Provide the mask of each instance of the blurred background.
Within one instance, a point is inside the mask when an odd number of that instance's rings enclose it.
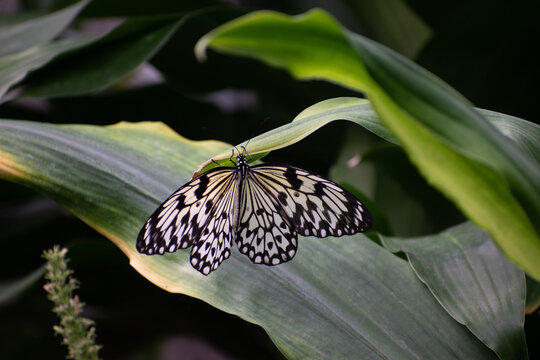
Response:
[[[48,122],[104,125],[124,121],[162,121],[183,136],[195,140],[214,139],[236,144],[290,121],[306,107],[332,97],[362,95],[325,82],[295,80],[287,73],[248,59],[226,56],[211,51],[203,64],[194,57],[193,46],[203,35],[227,21],[254,10],[268,9],[297,15],[315,7],[324,8],[349,29],[390,47],[443,79],[465,96],[474,106],[515,116],[538,123],[540,112],[540,57],[536,49],[540,33],[540,1],[513,1],[338,0],[332,1],[301,0],[187,1],[182,6],[194,12],[178,26],[147,61],[111,85],[99,90],[50,96],[38,86],[81,59],[73,56],[55,60],[42,71],[31,73],[22,83],[22,90],[13,88],[0,102],[0,118]],[[107,359],[283,359],[262,328],[213,308],[200,300],[166,292],[146,280],[131,268],[126,257],[112,243],[50,200],[22,186],[0,180],[0,288],[13,280],[29,274],[43,264],[40,253],[54,244],[67,245],[75,275],[81,282],[80,297],[87,305],[85,314],[96,322],[98,342],[103,345],[101,357]],[[293,146],[270,154],[265,161],[296,165],[350,184],[360,191],[386,215],[387,221],[376,230],[399,237],[434,233],[463,220],[461,213],[424,182],[399,148],[382,142],[366,131],[345,122],[334,122]],[[58,322],[39,280],[19,295],[0,302],[0,345],[3,359],[62,359],[67,352],[51,329]],[[97,0],[90,2],[61,37],[104,34],[122,23],[126,17],[152,15],[160,8],[164,15],[176,6],[174,0],[153,0],[151,6],[142,1],[116,1]],[[74,2],[49,0],[0,0],[0,26],[26,18],[30,19],[62,8]],[[540,328],[539,314],[527,316],[526,330],[531,358],[540,354],[532,341]],[[350,165],[357,154],[362,154],[362,166]]]

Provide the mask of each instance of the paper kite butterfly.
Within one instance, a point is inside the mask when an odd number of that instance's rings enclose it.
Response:
[[[236,156],[236,167],[220,167],[214,168],[191,180],[176,191],[153,213],[139,233],[136,244],[137,251],[148,255],[161,254],[191,247],[190,261],[192,266],[206,276],[229,257],[234,240],[240,252],[248,256],[251,261],[256,264],[275,265],[291,260],[297,252],[298,235],[321,237],[350,235],[368,230],[372,223],[371,215],[365,206],[352,194],[332,181],[311,172],[291,166],[262,164],[250,167],[244,154]]]

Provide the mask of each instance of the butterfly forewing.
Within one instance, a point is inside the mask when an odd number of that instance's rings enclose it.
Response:
[[[309,171],[290,166],[268,165],[259,165],[251,168],[257,179],[264,187],[268,193],[278,200],[291,227],[300,235],[321,237],[349,235],[365,231],[371,226],[372,220],[370,213],[356,197],[332,181]]]
[[[234,196],[238,189],[238,175],[230,168],[218,168],[210,171],[192,180],[180,188],[167,199],[154,213],[148,220],[139,234],[136,246],[139,252],[147,254],[162,254],[193,246],[191,260],[193,266],[202,272],[206,269],[207,273],[216,268],[226,258],[230,255],[230,247],[234,233],[235,207],[237,200]]]

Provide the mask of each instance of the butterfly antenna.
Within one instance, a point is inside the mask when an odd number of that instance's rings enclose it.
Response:
[[[234,145],[234,149],[236,149],[236,150],[239,156],[240,152],[241,153],[236,145],[235,147]],[[234,154],[234,150],[233,151],[233,156]]]
[[[243,149],[243,153],[247,155],[248,157],[249,155],[249,160],[247,161],[251,161],[252,160],[252,156],[248,153],[245,146],[241,146]],[[247,144],[246,145],[247,147]]]
[[[246,148],[251,140],[251,138],[249,139],[248,140],[245,145],[241,145],[242,150],[243,148],[243,153],[247,155],[248,157],[249,155],[249,160],[247,161],[251,161],[252,159],[251,155],[249,153]]]
[[[232,153],[230,159],[229,157],[229,161],[230,161],[234,164],[236,165],[235,161],[233,160],[234,154],[234,149],[232,149]],[[237,150],[236,146],[235,145],[235,147],[239,154],[238,148]]]

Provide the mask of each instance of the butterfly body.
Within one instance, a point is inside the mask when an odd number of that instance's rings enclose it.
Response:
[[[239,250],[257,264],[276,265],[290,260],[296,255],[298,235],[323,237],[349,235],[367,230],[372,224],[371,214],[358,199],[332,181],[308,171],[290,166],[265,164],[249,167],[244,154],[239,154],[235,168],[220,167],[212,169],[190,181],[176,191],[154,212],[140,232],[136,244],[138,251],[150,255],[171,252],[191,246],[190,263],[196,269],[206,275],[217,268],[229,255],[234,241]]]

